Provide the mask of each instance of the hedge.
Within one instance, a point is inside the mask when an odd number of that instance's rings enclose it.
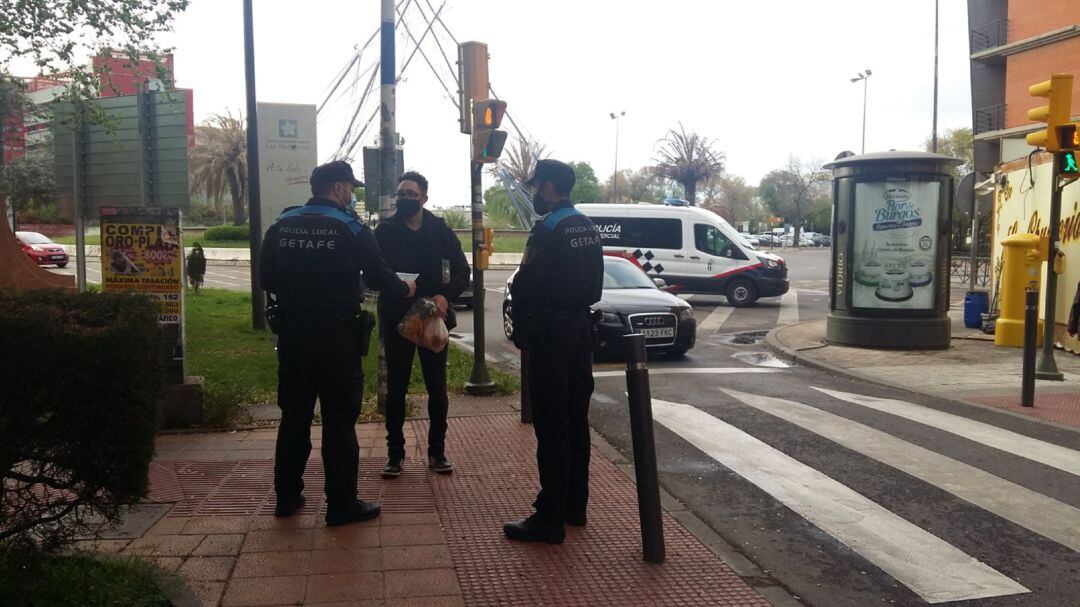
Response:
[[[118,522],[124,505],[135,503],[148,493],[148,472],[153,453],[162,385],[161,339],[156,306],[144,296],[116,293],[77,293],[55,290],[18,294],[0,290],[0,438],[0,543],[32,544],[49,549],[58,547],[86,530],[97,515]]]
[[[250,239],[250,230],[249,225],[244,225],[223,225],[207,229],[203,235],[203,239],[207,241],[245,241]]]

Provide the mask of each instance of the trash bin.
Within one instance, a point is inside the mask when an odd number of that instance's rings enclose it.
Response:
[[[964,323],[967,328],[980,328],[982,324],[982,314],[989,312],[989,294],[985,291],[970,291],[965,295],[964,306]]]

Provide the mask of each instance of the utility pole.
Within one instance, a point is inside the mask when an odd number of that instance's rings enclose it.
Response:
[[[265,331],[266,327],[264,294],[259,283],[259,267],[262,232],[260,179],[261,167],[259,160],[256,92],[254,63],[253,20],[252,0],[243,0],[247,115],[246,138],[247,146],[248,201],[250,252],[250,274],[252,309],[252,325],[255,330]]]
[[[380,34],[381,47],[380,70],[380,149],[379,218],[380,222],[387,219],[393,214],[397,175],[396,150],[398,139],[396,128],[396,78],[394,26],[394,0],[381,0],[381,21]],[[391,328],[381,327],[378,342],[378,381],[377,402],[378,410],[384,413],[386,409],[388,375],[386,363],[385,344],[381,332]]]
[[[932,142],[931,151],[937,154],[937,147],[938,101],[938,60],[939,54],[938,50],[939,30],[939,0],[935,0],[935,17],[934,40],[934,76],[933,99]]]
[[[1059,162],[1055,151],[1052,162],[1051,191],[1049,226],[1049,243],[1046,270],[1044,310],[1044,341],[1042,351],[1036,366],[1035,377],[1039,379],[1059,381],[1063,381],[1064,377],[1057,367],[1054,354],[1057,294],[1057,273],[1054,266],[1060,249],[1060,239],[1061,190]]]
[[[625,111],[621,111],[617,116],[614,112],[610,112],[610,118],[616,122],[615,153],[613,180],[613,194],[611,202],[616,204],[618,200],[617,194],[618,190],[618,162],[619,140],[619,118],[625,116]]]

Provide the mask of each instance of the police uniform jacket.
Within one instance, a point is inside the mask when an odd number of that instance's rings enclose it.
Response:
[[[274,294],[282,312],[327,313],[354,314],[362,296],[361,275],[370,288],[403,297],[409,290],[384,260],[372,232],[331,200],[314,197],[303,206],[286,211],[267,230],[261,251],[259,275],[262,288]]]
[[[393,217],[380,223],[374,231],[375,237],[382,252],[390,267],[396,272],[417,274],[415,297],[430,297],[441,295],[452,301],[464,291],[469,281],[470,269],[459,239],[443,219],[422,209],[423,219],[419,230],[411,230],[401,218]],[[403,316],[415,299],[398,296],[381,296],[379,302],[381,309],[389,316]],[[443,260],[447,261],[449,268],[449,282],[443,281]]]
[[[521,265],[512,283],[511,298],[515,327],[526,327],[536,319],[559,314],[586,312],[589,306],[601,299],[603,280],[603,260],[599,234],[594,222],[575,208],[568,199],[556,204],[551,212],[538,221],[531,231]]]

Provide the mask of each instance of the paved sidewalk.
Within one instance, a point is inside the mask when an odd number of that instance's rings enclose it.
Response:
[[[514,543],[502,537],[501,523],[528,514],[536,490],[535,443],[531,427],[519,423],[516,411],[491,412],[465,402],[458,412],[452,399],[451,411],[466,415],[449,421],[448,452],[458,468],[452,476],[439,476],[425,469],[426,420],[410,420],[405,427],[409,455],[402,477],[385,482],[378,476],[385,459],[382,426],[367,423],[356,428],[361,445],[361,498],[381,500],[384,514],[374,521],[333,528],[325,527],[318,426],[313,429],[313,454],[305,477],[307,504],[300,514],[287,520],[273,517],[272,469],[275,429],[263,429],[230,433],[164,435],[158,438],[148,502],[124,529],[92,542],[96,549],[150,559],[169,570],[178,572],[206,605],[243,606],[297,605],[476,606],[533,605],[696,605],[769,606],[765,600],[668,512],[664,516],[668,561],[658,566],[642,562],[634,483],[597,449],[592,450],[589,526],[568,529],[566,544],[555,546]]]
[[[767,342],[771,347],[790,358],[837,373],[926,394],[983,405],[987,405],[1069,427],[1080,428],[1080,356],[1060,350],[1055,351],[1055,362],[1065,378],[1064,382],[1037,380],[1035,407],[1022,407],[1020,403],[1022,349],[995,347],[992,336],[964,327],[961,309],[949,313],[953,320],[952,343],[948,350],[882,350],[825,344],[826,321],[822,319],[782,327],[770,333]]]

